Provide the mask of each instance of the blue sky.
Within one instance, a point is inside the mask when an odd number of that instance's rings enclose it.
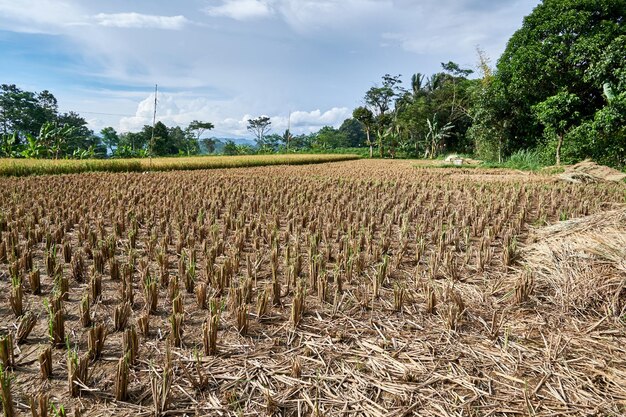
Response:
[[[95,131],[110,125],[121,131],[136,130],[151,122],[155,84],[159,84],[158,119],[169,125],[185,125],[194,119],[213,122],[216,127],[212,134],[218,136],[246,137],[246,119],[262,115],[270,115],[274,132],[282,133],[290,113],[293,132],[300,133],[315,131],[325,125],[339,126],[355,107],[361,105],[365,91],[377,83],[385,73],[401,74],[406,83],[415,72],[429,74],[439,71],[441,62],[454,61],[467,68],[474,68],[477,62],[476,47],[480,46],[495,64],[508,39],[537,4],[537,0],[134,0],[0,0],[0,83],[15,84],[29,91],[49,90],[58,98],[61,111],[78,111]]]

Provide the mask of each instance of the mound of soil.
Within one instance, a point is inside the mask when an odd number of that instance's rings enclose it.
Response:
[[[567,167],[563,173],[559,175],[559,178],[565,181],[576,183],[588,183],[608,181],[613,182],[618,182],[626,179],[626,174],[612,168],[605,166],[596,164],[594,161],[586,160],[577,164]]]

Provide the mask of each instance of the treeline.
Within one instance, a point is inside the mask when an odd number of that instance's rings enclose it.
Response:
[[[146,126],[138,132],[117,133],[113,127],[106,127],[97,134],[88,128],[86,120],[75,112],[59,113],[57,100],[52,93],[46,90],[38,93],[23,90],[14,85],[2,84],[0,88],[0,157],[19,158],[50,158],[54,159],[69,158],[81,159],[92,158],[117,157],[121,158],[172,155],[194,155],[200,152],[200,137],[202,133],[213,128],[212,123],[193,121],[184,129],[178,126],[168,127],[161,122],[157,122],[154,127]]]
[[[362,125],[354,119],[348,119],[337,129],[327,126],[315,133],[294,135],[287,131],[281,135],[271,132],[271,120],[265,116],[249,120],[248,129],[255,138],[256,146],[237,144],[231,140],[223,141],[204,135],[215,127],[212,123],[195,120],[185,127],[176,126],[170,127],[159,121],[154,126],[146,125],[139,131],[119,133],[112,127],[107,127],[96,133],[89,129],[84,118],[74,112],[59,114],[57,100],[52,93],[46,90],[39,93],[22,90],[14,85],[1,84],[0,89],[0,157],[19,158],[74,158],[78,159],[111,157],[118,158],[137,158],[153,156],[191,155],[221,153],[228,155],[262,154],[281,152],[316,151],[322,152],[338,148],[351,148],[364,146],[366,136]]]
[[[368,134],[370,146],[381,156],[407,155],[433,158],[443,153],[456,152],[472,154],[487,160],[502,160],[515,153],[533,154],[547,164],[567,162],[590,158],[602,163],[623,168],[626,162],[626,2],[611,0],[544,0],[524,21],[522,26],[509,41],[495,68],[490,67],[488,58],[479,50],[479,73],[477,78],[468,79],[472,72],[452,62],[442,65],[442,71],[429,77],[415,73],[407,89],[403,87],[399,76],[385,75],[381,84],[368,90],[364,97],[364,106],[354,110],[354,117],[362,123]]]
[[[56,158],[70,156],[81,158],[100,154],[104,155],[106,151],[100,140],[87,126],[87,122],[75,112],[59,113],[57,99],[47,90],[37,93],[22,90],[14,85],[1,84],[0,89],[0,156],[7,157],[23,157],[34,158],[45,157]]]
[[[330,151],[340,148],[365,148],[372,157],[408,157],[431,158],[450,153],[470,154],[489,161],[501,161],[521,151],[525,155],[532,155],[546,164],[570,163],[588,157],[605,164],[623,168],[626,163],[626,2],[611,0],[543,0],[524,21],[522,27],[510,38],[505,51],[493,69],[484,53],[478,50],[478,74],[453,62],[443,63],[439,72],[429,75],[417,73],[404,81],[400,75],[384,75],[380,83],[365,92],[362,105],[338,128],[327,126],[315,133],[294,135],[288,130],[273,134],[270,117],[262,116],[248,120],[248,129],[255,141],[256,147],[202,136],[214,127],[210,122],[193,121],[186,128],[166,126],[160,122],[136,132],[118,134],[111,126],[96,134],[87,128],[85,120],[73,112],[58,114],[56,98],[49,92],[34,93],[21,90],[13,85],[2,85],[0,91],[0,156],[11,157],[139,157],[151,155],[191,155],[202,153],[242,154],[309,151]]]

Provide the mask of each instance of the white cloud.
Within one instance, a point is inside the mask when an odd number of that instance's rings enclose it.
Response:
[[[10,0],[0,0],[0,29],[17,32],[30,33],[36,33],[57,34],[62,32],[62,28],[82,20],[84,15],[76,5],[66,1],[44,0],[24,0],[20,1]]]
[[[185,25],[189,23],[188,19],[181,15],[173,16],[167,16],[149,15],[132,12],[130,13],[117,13],[111,14],[99,13],[93,17],[98,25],[107,27],[130,28],[153,28],[169,30],[181,30]]]
[[[322,127],[327,125],[336,127],[342,123],[347,118],[351,117],[351,111],[345,107],[338,108],[337,106],[327,111],[322,112],[318,109],[310,112],[300,111],[293,112],[291,115],[291,125],[294,127],[308,127],[312,126],[317,127]]]
[[[211,16],[217,17],[221,16],[243,21],[244,20],[267,17],[273,14],[273,10],[267,0],[223,0],[221,5],[217,6],[209,6],[204,9],[205,13]]]
[[[253,115],[247,113],[239,117],[232,117],[233,108],[241,107],[241,102],[236,100],[229,102],[212,101],[205,98],[192,97],[186,93],[176,94],[163,93],[158,95],[157,120],[169,126],[177,125],[184,127],[194,120],[211,121],[216,127],[210,134],[217,136],[249,137],[246,127],[249,119],[257,117],[261,113]],[[314,132],[325,126],[339,127],[345,119],[351,117],[351,110],[345,107],[335,107],[323,112],[318,109],[310,111],[295,111],[290,114],[290,123],[288,115],[277,115],[269,116],[272,123],[272,133],[282,133],[291,123],[291,131],[297,134]],[[154,108],[154,95],[152,94],[139,102],[134,115],[120,118],[117,129],[123,132],[140,130],[145,125],[150,125],[152,121]],[[101,126],[94,119],[93,128]]]
[[[375,30],[393,8],[390,0],[278,0],[277,8],[286,22],[294,30],[300,32],[312,32],[319,31],[329,28],[350,32],[355,26],[366,27],[370,30]]]

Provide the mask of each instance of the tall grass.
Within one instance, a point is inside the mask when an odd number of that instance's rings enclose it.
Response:
[[[135,159],[85,160],[53,160],[31,159],[0,159],[0,176],[19,176],[80,173],[87,172],[133,172],[206,169],[231,168],[276,165],[298,165],[340,161],[358,159],[359,155],[351,154],[292,154],[290,155],[256,155],[234,156],[207,156],[172,158]]]
[[[540,170],[548,165],[545,160],[544,156],[539,151],[530,149],[528,150],[523,149],[511,154],[502,164],[494,163],[485,163],[481,166],[489,167],[513,169],[527,171],[536,171]]]

